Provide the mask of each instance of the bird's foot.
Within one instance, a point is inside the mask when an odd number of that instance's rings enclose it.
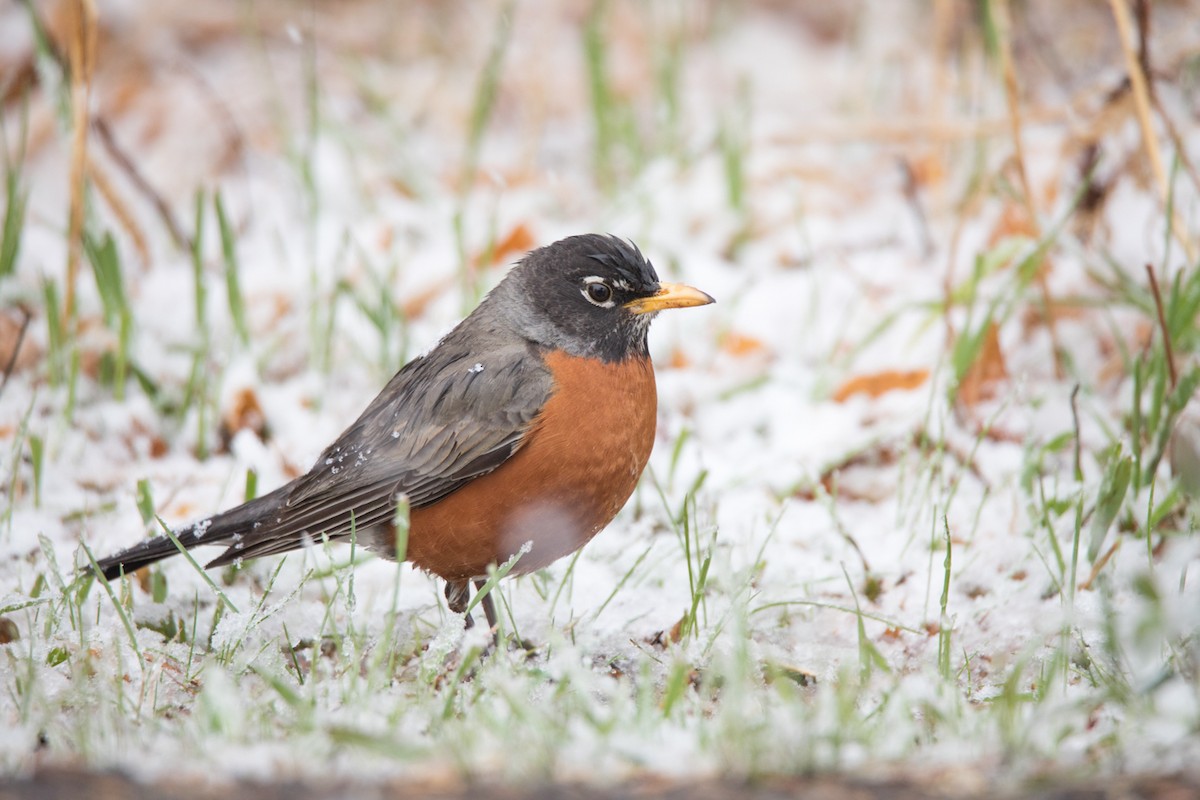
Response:
[[[467,630],[474,627],[474,620],[467,610],[470,599],[471,581],[446,581],[445,596],[450,610],[457,614],[464,614],[464,625]],[[492,643],[488,651],[499,646],[499,617],[490,591],[486,594],[478,595],[478,604],[482,606],[492,637]],[[521,649],[531,654],[537,650],[537,645],[530,641],[514,637],[511,644],[513,649]],[[477,580],[474,582],[477,594],[487,583],[483,580]]]
[[[470,629],[474,626],[474,621],[471,615],[467,610],[470,596],[470,581],[447,581],[444,592],[450,611],[456,614],[465,614],[464,622],[465,628]]]

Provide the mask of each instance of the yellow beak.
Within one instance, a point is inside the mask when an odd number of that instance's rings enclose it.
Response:
[[[622,307],[635,314],[640,314],[675,308],[701,306],[715,302],[714,298],[704,292],[690,286],[682,284],[660,282],[660,290],[651,296],[638,298],[625,303]]]

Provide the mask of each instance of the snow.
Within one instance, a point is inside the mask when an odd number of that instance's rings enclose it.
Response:
[[[204,323],[196,322],[191,256],[173,247],[152,209],[95,141],[90,146],[151,242],[144,265],[112,209],[94,196],[88,224],[117,236],[134,321],[132,360],[160,389],[152,399],[131,380],[121,401],[95,378],[97,355],[114,346],[88,266],[78,280],[82,374],[74,397],[40,365],[13,373],[0,398],[0,440],[7,510],[0,519],[0,603],[22,631],[2,669],[0,763],[13,770],[31,765],[30,735],[50,729],[53,755],[160,778],[181,758],[194,778],[453,774],[612,780],[645,772],[679,775],[832,769],[873,772],[912,758],[930,765],[1015,763],[1173,771],[1200,764],[1195,630],[1200,629],[1200,554],[1193,503],[1157,545],[1115,527],[1105,541],[1122,543],[1088,589],[1087,520],[1076,576],[1069,575],[1077,500],[1093,504],[1109,444],[1124,441],[1133,385],[1116,353],[1140,350],[1155,326],[1146,309],[1109,302],[1098,281],[1110,260],[1141,281],[1143,263],[1183,269],[1152,184],[1117,167],[1142,153],[1133,120],[1103,134],[1110,193],[1090,234],[1066,224],[1051,254],[1044,287],[1065,308],[1052,329],[1036,320],[1042,288],[1017,286],[1013,265],[997,264],[978,280],[975,306],[940,307],[973,279],[977,256],[1010,248],[1019,261],[1033,241],[992,242],[1012,187],[970,195],[974,173],[1011,181],[1007,137],[958,142],[869,135],[872,122],[1006,119],[1001,84],[964,62],[950,79],[964,106],[938,107],[924,5],[876,2],[833,38],[806,16],[767,4],[711,10],[685,34],[677,145],[659,152],[652,60],[636,5],[615,4],[610,63],[649,154],[607,194],[597,183],[578,8],[535,14],[519,4],[477,175],[463,177],[467,129],[496,10],[415,11],[409,26],[375,3],[343,16],[266,4],[253,35],[216,12],[172,3],[101,10],[106,37],[93,103],[190,233],[198,188],[207,192]],[[406,359],[428,351],[521,254],[483,265],[473,259],[522,224],[540,245],[576,232],[610,232],[633,239],[667,280],[683,280],[717,297],[717,305],[660,314],[650,334],[661,405],[657,446],[633,500],[577,558],[501,586],[504,627],[539,645],[533,657],[501,648],[460,671],[490,640],[445,609],[438,581],[413,570],[334,545],[247,563],[235,580],[212,576],[240,612],[221,610],[208,584],[181,558],[164,563],[168,599],[157,604],[137,581],[114,589],[134,620],[141,663],[109,598],[97,587],[74,613],[56,587],[86,561],[138,542],[137,481],[149,480],[157,511],[169,525],[190,525],[240,501],[249,469],[263,494],[308,469]],[[23,171],[30,202],[17,274],[0,282],[0,296],[40,308],[42,281],[63,279],[68,140],[43,89],[30,100],[34,140]],[[1043,232],[1067,214],[1079,180],[1073,157],[1079,119],[1029,124],[1022,140]],[[1006,310],[997,335],[1007,374],[976,406],[950,401],[952,338],[978,324],[991,303]],[[234,226],[251,346],[237,342],[210,197],[218,188]],[[931,373],[918,387],[833,400],[850,377],[919,368]],[[927,157],[946,171],[917,190],[934,248],[928,252],[897,161]],[[719,137],[733,128],[744,138],[745,208],[731,208]],[[246,391],[259,403],[269,431],[234,430],[225,450],[216,431]],[[203,331],[212,345],[201,361],[207,415],[169,413],[184,399]],[[693,603],[691,586],[711,558],[696,637],[661,644]],[[1145,520],[1174,483],[1164,462],[1154,489],[1129,500],[1122,520]],[[1198,188],[1179,178],[1174,202],[1194,239]],[[0,53],[6,64],[31,46],[5,11]],[[1076,384],[1083,481],[1075,479],[1073,445],[1047,447],[1076,428],[1070,402]],[[816,689],[763,681],[767,665],[811,673]],[[661,708],[676,668],[697,672],[672,712]],[[174,620],[197,637],[197,649],[146,627]],[[308,128],[307,70],[317,69],[318,127]],[[25,346],[49,352],[48,323],[39,312]],[[1061,101],[1050,82],[1026,89],[1033,108]],[[45,443],[39,502],[28,440]],[[324,458],[333,470],[362,464],[371,451]],[[1186,100],[1164,86],[1166,108],[1189,121]],[[1119,71],[1080,76],[1090,88],[1115,86]],[[112,54],[123,46],[146,62],[139,73]],[[938,646],[947,636],[951,676],[939,675]],[[36,670],[37,681],[18,692],[19,670]],[[952,566],[942,614],[947,532]],[[864,669],[864,640],[884,663]],[[1054,347],[1070,355],[1062,376],[1055,372]],[[379,680],[386,653],[396,655],[395,673]],[[341,641],[335,656],[320,654],[323,638]],[[198,458],[201,424],[213,456]],[[294,673],[303,640],[307,680]],[[1080,25],[1111,24],[1094,11]],[[739,352],[733,334],[760,346]],[[71,658],[48,666],[54,647]]]

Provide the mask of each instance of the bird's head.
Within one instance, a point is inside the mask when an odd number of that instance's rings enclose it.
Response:
[[[502,304],[510,319],[525,337],[547,346],[564,349],[573,355],[613,361],[646,354],[646,336],[650,321],[662,310],[714,303],[712,296],[690,286],[661,282],[653,266],[632,243],[612,236],[589,234],[569,237],[533,251],[518,263],[493,293],[492,301]]]

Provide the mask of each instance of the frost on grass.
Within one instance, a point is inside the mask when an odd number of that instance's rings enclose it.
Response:
[[[194,776],[397,776],[617,779],[626,775],[967,768],[1189,769],[1200,762],[1200,571],[1191,455],[1197,342],[1198,141],[1155,124],[1168,185],[1149,170],[1107,5],[1076,2],[1012,11],[1012,53],[1054,51],[1016,67],[1023,161],[1016,158],[1003,78],[982,25],[952,4],[876,3],[868,13],[747,4],[662,16],[663,7],[614,1],[583,21],[566,9],[514,14],[510,29],[440,6],[402,20],[388,3],[360,3],[355,14],[299,21],[288,4],[258,4],[250,17],[203,23],[214,46],[173,57],[196,10],[163,3],[148,18],[105,7],[94,106],[163,203],[136,190],[104,146],[89,146],[87,234],[72,326],[52,322],[64,301],[70,140],[58,109],[69,88],[39,66],[25,126],[4,126],[7,145],[29,132],[15,190],[28,196],[15,269],[0,276],[0,295],[35,312],[0,405],[4,506],[0,507],[0,615],[12,622],[0,647],[0,763],[12,771],[50,760],[127,768],[151,778],[184,761]],[[138,481],[146,481],[148,509],[179,530],[304,472],[406,359],[433,345],[528,247],[589,230],[632,237],[665,277],[699,286],[719,300],[703,312],[661,315],[650,334],[660,401],[659,440],[637,493],[615,522],[575,557],[493,590],[505,633],[537,647],[491,649],[483,624],[466,633],[429,576],[335,545],[210,573],[224,600],[181,558],[103,589],[63,574],[83,541],[99,557],[159,531],[139,524]],[[1156,87],[1153,110],[1183,130],[1191,114],[1187,4],[1154,4],[1149,53]],[[27,19],[5,17],[2,59],[44,59]],[[121,49],[188,63],[188,70],[122,70]],[[251,389],[264,424],[223,432],[244,390]],[[374,457],[370,449],[328,456],[324,466],[344,472]],[[171,243],[161,207],[192,237],[196,255]],[[112,234],[121,283],[101,258],[104,235]],[[223,242],[212,193],[218,190],[233,240]],[[1163,321],[1144,271],[1149,262],[1162,289]],[[267,33],[294,30],[305,49]],[[16,342],[0,334],[0,365]]]

